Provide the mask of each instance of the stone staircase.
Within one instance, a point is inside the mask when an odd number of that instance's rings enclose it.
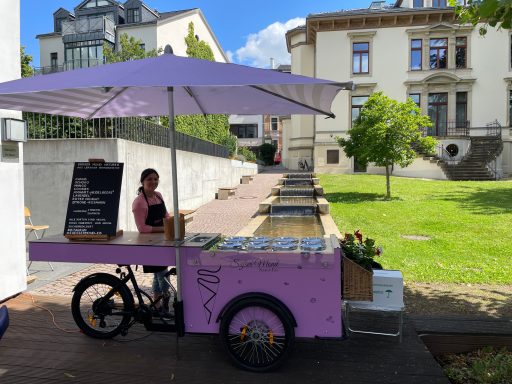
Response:
[[[476,137],[471,137],[470,149],[466,155],[459,163],[453,164],[441,159],[435,160],[450,180],[495,180],[496,176],[487,166],[499,156],[503,148],[503,143],[500,136],[480,136]]]

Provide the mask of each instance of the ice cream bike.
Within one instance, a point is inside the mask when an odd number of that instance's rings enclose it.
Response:
[[[336,237],[310,238],[222,237],[218,234],[190,233],[176,241],[174,234],[126,232],[115,234],[123,165],[92,160],[85,163],[75,163],[66,220],[65,235],[47,237],[29,243],[29,257],[31,261],[49,261],[114,264],[118,274],[96,273],[84,278],[75,286],[71,306],[73,317],[77,325],[86,335],[97,338],[109,338],[119,335],[126,335],[132,325],[142,323],[149,330],[176,332],[179,337],[189,333],[218,333],[229,355],[238,366],[255,371],[264,371],[278,367],[287,357],[296,337],[312,338],[316,337],[337,338],[342,336],[340,248]],[[174,317],[166,317],[154,313],[156,303],[139,286],[132,269],[133,265],[178,266],[169,272],[176,274],[181,300],[174,300]],[[114,231],[109,235],[105,235],[105,227]]]
[[[295,337],[313,338],[318,337],[337,338],[342,337],[340,263],[340,251],[335,238],[313,239],[289,239],[233,238],[221,239],[218,234],[188,234],[180,244],[164,239],[163,234],[142,234],[126,232],[121,236],[105,241],[72,241],[60,235],[29,243],[30,260],[118,264],[118,275],[99,273],[85,277],[75,286],[72,302],[73,317],[81,330],[90,337],[110,338],[120,334],[125,335],[134,323],[143,323],[148,330],[177,332],[180,336],[190,333],[219,334],[228,354],[238,366],[255,371],[274,369],[283,363],[293,346]],[[146,264],[168,266],[176,265],[176,248],[180,246],[181,267],[177,273],[181,274],[182,306],[176,306],[174,319],[160,319],[152,314],[150,297],[141,293],[133,274],[132,265]]]

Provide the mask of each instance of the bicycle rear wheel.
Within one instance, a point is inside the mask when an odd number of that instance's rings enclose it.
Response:
[[[119,334],[123,329],[127,328],[132,316],[134,307],[134,299],[129,289],[121,280],[114,276],[107,274],[95,274],[84,279],[75,287],[71,305],[72,314],[75,321],[79,328],[88,336],[102,339],[111,338]]]

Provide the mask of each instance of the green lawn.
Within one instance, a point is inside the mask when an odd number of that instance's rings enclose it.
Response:
[[[385,201],[385,177],[374,175],[319,175],[327,199],[330,203],[330,212],[342,233],[360,229],[364,235],[376,240],[376,244],[383,246],[384,252],[379,260],[386,269],[400,269],[406,281],[429,282],[483,283],[512,284],[512,181],[484,182],[462,182],[413,179],[391,177],[391,200]],[[400,235],[415,235],[428,236],[432,240],[422,241],[404,239]]]

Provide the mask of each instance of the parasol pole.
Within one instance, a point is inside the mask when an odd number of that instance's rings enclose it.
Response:
[[[175,309],[176,328],[177,336],[183,336],[184,332],[182,292],[181,289],[181,271],[180,248],[180,217],[179,212],[178,189],[176,150],[176,146],[174,102],[174,87],[167,87],[168,99],[169,121],[169,130],[168,134],[169,138],[169,145],[171,157],[172,184],[173,198],[174,230],[175,240],[174,245],[176,260],[177,292],[177,301]]]

